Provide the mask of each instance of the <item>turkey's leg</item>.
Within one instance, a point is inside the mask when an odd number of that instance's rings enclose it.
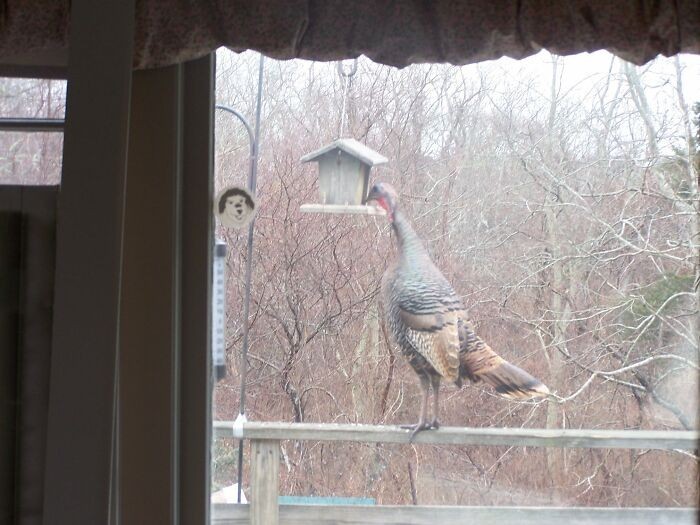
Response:
[[[429,426],[429,428],[437,429],[440,426],[438,421],[439,403],[440,376],[432,376],[431,379],[433,394],[433,419]]]
[[[426,430],[432,427],[426,423],[427,415],[427,409],[430,381],[426,374],[420,374],[420,378],[422,393],[422,397],[419,421],[416,425],[402,425],[401,428],[412,430],[411,441],[412,441],[416,434],[422,430]]]

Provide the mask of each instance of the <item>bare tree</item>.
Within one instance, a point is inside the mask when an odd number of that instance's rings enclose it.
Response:
[[[398,71],[363,60],[349,90],[347,132],[392,159],[389,167],[375,174],[399,187],[406,211],[440,267],[461,294],[489,345],[546,380],[560,399],[540,404],[508,404],[477,386],[449,392],[444,399],[445,422],[452,425],[647,428],[687,428],[696,426],[695,405],[683,392],[693,391],[697,376],[696,299],[691,285],[696,269],[697,180],[688,172],[692,126],[683,92],[680,61],[668,91],[677,103],[658,106],[644,79],[657,65],[641,72],[611,57],[605,70],[574,86],[567,82],[567,59],[553,57],[547,83],[533,75],[504,76],[499,66],[414,66]],[[302,155],[337,137],[343,89],[333,64],[289,62],[272,65],[267,72],[260,185],[249,384],[252,417],[296,421],[402,422],[420,400],[414,379],[384,337],[375,300],[378,279],[391,255],[390,240],[382,223],[366,219],[305,216],[297,211],[301,203],[315,201],[314,170],[297,162]],[[411,482],[405,464],[411,461],[416,498],[421,501],[473,503],[576,502],[587,504],[675,504],[694,501],[695,461],[679,454],[620,451],[523,451],[516,448],[488,447],[477,450],[324,444],[285,445],[284,490],[309,494],[371,494],[383,503],[409,503]],[[225,63],[219,77],[223,99],[250,104],[253,57],[242,55]],[[238,177],[247,155],[243,133],[221,122],[218,177],[227,183]],[[236,371],[240,334],[240,310],[232,309],[230,339],[231,370]],[[241,249],[231,255],[231,303],[241,296]],[[218,387],[230,402],[220,415],[235,411],[236,382]]]

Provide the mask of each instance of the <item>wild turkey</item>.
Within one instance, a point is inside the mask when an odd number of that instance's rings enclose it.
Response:
[[[395,340],[419,377],[423,394],[419,422],[405,427],[414,430],[413,435],[422,430],[438,427],[438,399],[441,379],[454,381],[460,388],[464,377],[476,382],[481,380],[490,385],[503,397],[520,400],[546,396],[550,393],[545,385],[526,372],[506,361],[497,354],[475,334],[462,303],[447,280],[432,262],[426,249],[398,206],[398,195],[389,183],[377,183],[370,191],[367,201],[374,201],[385,210],[395,233],[398,244],[399,257],[386,271],[382,280],[382,296],[386,321]],[[427,405],[430,385],[434,392],[433,421],[427,423]]]

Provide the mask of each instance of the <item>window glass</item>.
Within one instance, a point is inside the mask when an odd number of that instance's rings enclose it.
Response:
[[[698,354],[697,312],[698,206],[700,56],[661,57],[639,68],[603,52],[562,57],[543,52],[521,61],[506,59],[466,66],[419,64],[400,70],[359,58],[357,71],[346,85],[334,63],[265,60],[245,408],[248,420],[391,425],[417,422],[421,398],[418,378],[390,336],[386,339],[378,299],[380,278],[395,256],[396,246],[385,217],[302,213],[300,205],[320,202],[317,163],[300,163],[301,158],[342,136],[354,138],[390,160],[371,170],[370,181],[387,181],[396,188],[404,214],[463,303],[478,335],[504,358],[542,380],[559,399],[523,403],[504,400],[482,382],[458,388],[443,381],[439,416],[443,426],[679,430],[697,428]],[[694,506],[697,501],[697,457],[677,451],[337,444],[309,441],[281,443],[280,492],[283,496],[368,498],[376,503],[465,505],[641,506]],[[215,387],[214,421],[233,421],[239,412],[247,229],[231,230],[218,226],[216,236],[227,244],[225,348],[227,374]],[[254,125],[259,55],[222,50],[217,53],[217,103],[236,109]],[[244,126],[228,113],[216,111],[216,191],[247,184],[250,144]],[[235,500],[238,441],[216,437],[213,447],[212,489],[218,502]],[[248,492],[248,457],[244,463],[243,492]]]
[[[43,185],[53,185],[60,183],[62,160],[63,134],[59,132],[29,132],[1,131],[0,139],[0,184]],[[65,81],[49,79],[30,79],[0,78],[0,119],[63,119],[65,111]]]

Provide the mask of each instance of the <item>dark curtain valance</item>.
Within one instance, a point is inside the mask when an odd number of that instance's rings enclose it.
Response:
[[[371,0],[137,0],[137,21],[134,64],[138,68],[162,66],[195,58],[223,45],[238,51],[254,49],[279,59],[299,58],[329,60],[365,55],[378,62],[396,66],[419,62],[446,62],[461,64],[506,56],[521,58],[545,48],[560,55],[605,49],[640,65],[659,54],[670,55],[680,52],[700,53],[700,0],[661,1],[657,0],[404,0],[391,1]],[[0,3],[0,59],[28,52],[66,48],[69,26],[70,1],[65,0],[6,0]]]

